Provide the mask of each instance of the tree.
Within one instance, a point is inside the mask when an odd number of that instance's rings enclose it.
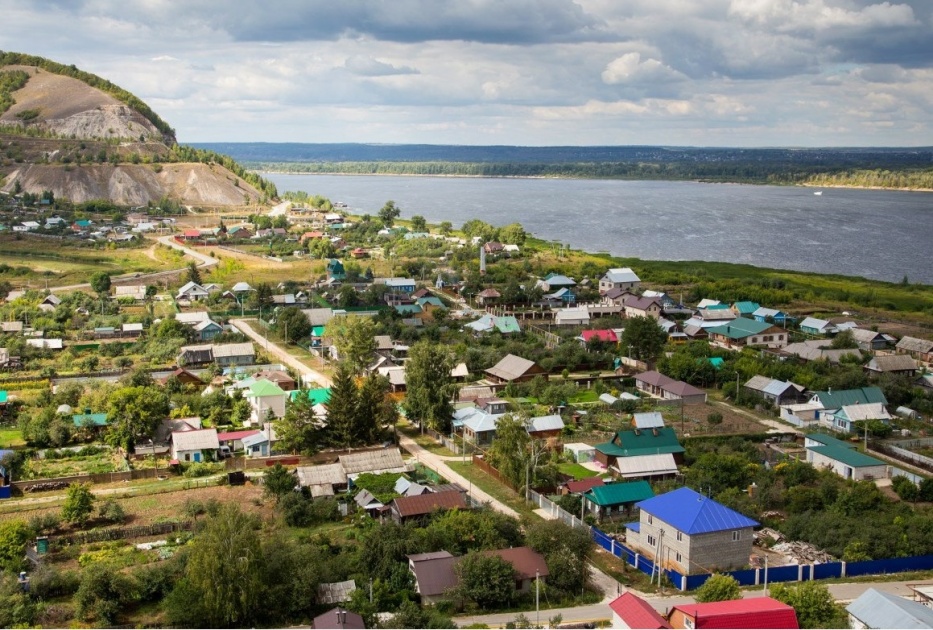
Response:
[[[793,607],[797,614],[798,622],[801,628],[822,628],[843,627],[847,625],[847,616],[845,610],[836,604],[832,595],[826,586],[816,582],[808,581],[792,587],[784,584],[775,584],[770,589],[770,596]]]
[[[18,520],[0,522],[0,570],[17,571],[21,569],[25,555],[27,541],[31,538],[31,531],[25,522]]]
[[[116,390],[110,396],[108,410],[109,427],[104,439],[112,446],[122,448],[128,452],[134,447],[138,440],[151,437],[161,421],[169,415],[169,403],[167,395],[159,386],[128,386]]]
[[[844,330],[836,335],[832,340],[830,347],[833,349],[854,349],[858,348],[858,345],[854,338],[853,334],[851,330]]]
[[[641,316],[627,319],[620,343],[621,348],[630,350],[629,356],[642,361],[652,361],[659,356],[667,340],[667,335],[658,325],[654,318]]]
[[[265,282],[259,282],[250,296],[250,301],[254,303],[257,308],[267,308],[273,304],[273,290],[270,284]]]
[[[697,603],[703,603],[723,601],[739,599],[741,596],[741,589],[737,580],[730,575],[715,573],[695,592],[695,598]]]
[[[427,223],[425,218],[421,215],[414,215],[411,219],[410,224],[413,232],[427,232]]]
[[[376,348],[375,331],[375,323],[372,318],[353,315],[349,315],[345,317],[333,318],[327,323],[325,335],[331,339],[341,361],[347,363],[353,374],[359,376],[373,361]]]
[[[110,275],[106,272],[101,271],[93,274],[90,279],[91,288],[96,292],[101,299],[105,296],[109,294],[111,287],[111,280]]]
[[[385,204],[378,212],[378,216],[386,228],[391,228],[393,225],[395,220],[399,217],[401,212],[393,200],[389,200]]]
[[[200,271],[195,261],[190,261],[187,267],[187,281],[200,285],[202,282]]]
[[[358,440],[357,430],[359,410],[358,389],[354,379],[353,371],[346,361],[340,361],[337,366],[330,391],[329,399],[325,405],[327,409],[327,428],[329,441],[340,447],[349,447],[355,445]]]
[[[531,439],[528,433],[524,421],[519,417],[511,414],[507,414],[498,420],[496,428],[496,438],[488,450],[490,462],[514,487],[524,486],[527,473],[527,468],[530,464],[530,449]]]
[[[61,510],[61,517],[66,522],[79,525],[85,524],[88,520],[94,509],[94,502],[95,498],[93,494],[90,490],[90,485],[86,484],[72,483],[68,488],[65,501]]]
[[[310,321],[300,308],[292,306],[282,309],[277,315],[274,327],[276,331],[281,333],[285,339],[287,343],[295,343],[309,336],[312,328]]]
[[[388,378],[375,372],[368,375],[361,384],[358,391],[358,427],[356,432],[363,443],[374,443],[379,439],[382,428],[397,424],[398,418],[398,412],[394,401],[389,397],[390,385]]]
[[[549,588],[557,588],[569,594],[581,592],[588,578],[587,558],[592,545],[592,540],[585,529],[573,528],[558,520],[551,521],[534,521],[527,526],[526,539],[528,546],[544,556],[549,570],[549,575],[547,581]]]
[[[79,619],[96,621],[98,625],[113,625],[122,609],[128,604],[138,599],[138,586],[134,580],[111,565],[100,563],[94,563],[83,570],[80,585],[75,595],[76,613]]]
[[[408,417],[439,432],[447,433],[451,426],[453,409],[451,402],[454,386],[451,371],[453,367],[453,359],[445,346],[425,340],[412,345],[409,352],[409,359],[406,365],[406,391],[404,405]]]
[[[264,474],[263,479],[263,488],[264,494],[273,498],[277,504],[280,502],[281,498],[290,493],[294,492],[296,485],[296,477],[290,472],[280,463],[276,463],[273,467],[269,468]]]
[[[500,608],[510,603],[515,593],[515,571],[512,565],[498,556],[472,552],[462,558],[456,566],[456,570],[460,581],[459,590],[466,597],[474,601],[481,609],[494,608]]]
[[[192,621],[193,625],[211,627],[245,626],[257,619],[263,606],[267,586],[265,581],[267,570],[260,537],[256,531],[260,526],[258,519],[242,512],[235,504],[225,504],[214,517],[207,520],[204,528],[192,541],[183,580],[176,586],[177,594],[173,591],[172,597],[188,600],[198,621]]]
[[[899,498],[905,501],[917,501],[920,497],[920,489],[918,485],[903,475],[898,475],[893,478],[892,483],[892,488]]]
[[[295,399],[288,402],[284,416],[274,422],[276,433],[282,447],[289,452],[311,455],[318,452],[323,445],[324,435],[321,421],[314,411],[312,402],[304,391],[300,391]]]
[[[449,221],[444,221],[439,224],[439,231],[443,236],[447,236],[451,233],[452,229],[452,223]]]
[[[499,238],[501,242],[508,244],[512,244],[520,246],[524,245],[527,235],[523,227],[520,223],[512,223],[499,229]]]

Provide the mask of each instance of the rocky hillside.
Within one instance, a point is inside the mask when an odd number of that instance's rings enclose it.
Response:
[[[50,189],[57,198],[67,198],[77,203],[104,198],[121,205],[142,205],[168,197],[190,206],[250,206],[274,194],[274,188],[258,189],[264,184],[223,157],[176,145],[173,130],[136,97],[98,77],[39,58],[0,52],[0,190],[9,192],[15,189],[38,194]]]

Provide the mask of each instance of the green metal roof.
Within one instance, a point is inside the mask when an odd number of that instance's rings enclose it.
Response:
[[[707,359],[710,364],[716,369],[720,369],[724,363],[724,359],[720,357],[711,357]]]
[[[718,334],[726,336],[732,339],[743,339],[749,336],[759,334],[772,327],[773,324],[753,320],[741,317],[739,317],[725,324],[707,329],[708,334]]]
[[[756,311],[760,306],[759,304],[751,301],[740,301],[733,304],[733,309],[741,315],[750,315]]]
[[[317,337],[321,337],[324,335],[325,327],[326,326],[316,326],[312,327],[312,336]]]
[[[0,390],[0,404],[6,403],[8,400],[8,392],[5,390]]]
[[[657,435],[651,430],[628,430],[618,432],[611,442],[596,445],[595,448],[606,455],[617,457],[630,457],[644,455],[672,453],[681,453],[685,450],[680,444],[673,429],[669,427],[657,428]]]
[[[648,481],[640,480],[640,481],[616,483],[592,488],[584,495],[591,501],[599,506],[604,507],[636,502],[651,498],[655,496]]]
[[[265,379],[261,379],[250,386],[250,391],[253,396],[257,397],[261,397],[281,395],[285,393],[277,384]]]
[[[882,461],[851,448],[834,445],[829,445],[814,447],[808,447],[810,451],[820,454],[845,464],[854,468],[887,465]]]
[[[75,427],[94,426],[108,426],[107,413],[97,413],[95,414],[79,414],[73,415],[73,422]]]
[[[817,432],[806,434],[806,438],[820,443],[827,446],[834,446],[851,449],[855,448],[855,445],[823,433]]]
[[[832,392],[817,392],[816,394],[826,409],[837,409],[845,406],[858,404],[877,403],[887,404],[887,400],[881,389],[877,387],[865,387],[857,389],[843,390]]]

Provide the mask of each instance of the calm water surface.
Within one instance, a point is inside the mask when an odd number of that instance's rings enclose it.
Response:
[[[933,284],[933,193],[837,189],[825,189],[819,197],[809,188],[642,181],[537,179],[440,178],[433,177],[298,175],[266,173],[280,191],[301,190],[347,203],[355,214],[375,214],[391,198],[401,209],[403,219],[422,214],[431,224],[449,220],[456,228],[469,219],[479,219],[498,226],[517,221],[538,238],[562,242],[576,249],[656,260],[702,260],[752,264],[757,266],[860,276],[895,282],[907,275],[910,281]]]

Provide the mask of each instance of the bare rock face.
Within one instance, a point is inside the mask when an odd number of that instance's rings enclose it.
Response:
[[[145,205],[149,202],[157,202],[164,197],[179,199],[188,205],[205,206],[240,206],[248,203],[255,204],[260,195],[254,188],[222,167],[196,163],[162,164],[158,173],[152,165],[99,165],[63,166],[39,164],[25,165],[9,173],[2,190],[9,193],[18,181],[23,191],[38,193],[50,189],[57,198],[67,198],[77,203],[98,199],[108,199],[117,204],[129,206]]]
[[[141,113],[113,96],[78,79],[29,66],[8,66],[3,69],[24,70],[30,76],[24,86],[12,94],[16,103],[0,116],[0,180],[3,191],[10,192],[18,185],[21,190],[36,194],[50,189],[57,198],[66,198],[78,203],[100,199],[109,200],[119,205],[135,206],[170,198],[191,206],[239,206],[256,203],[262,195],[249,184],[218,164],[164,162],[171,158],[174,139],[170,135],[163,135],[155,125]]]

